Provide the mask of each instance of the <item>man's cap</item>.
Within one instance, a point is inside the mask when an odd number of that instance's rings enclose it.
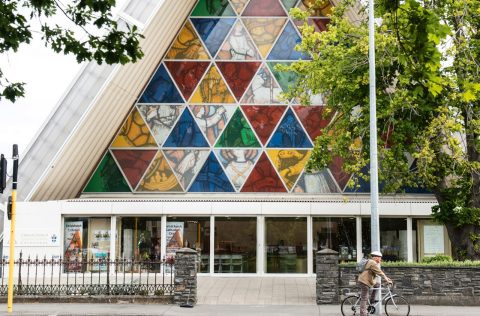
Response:
[[[382,257],[382,253],[379,251],[373,251],[372,253],[371,251],[371,256],[376,257]]]

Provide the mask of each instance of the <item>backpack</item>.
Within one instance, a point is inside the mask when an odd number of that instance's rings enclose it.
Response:
[[[361,273],[365,271],[365,267],[369,259],[365,257],[363,257],[358,263],[357,261],[356,267],[356,271],[359,273]]]

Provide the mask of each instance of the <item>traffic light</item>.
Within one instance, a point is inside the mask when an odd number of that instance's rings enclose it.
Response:
[[[7,177],[6,179],[7,169],[7,161],[4,156],[5,155],[1,154],[0,159],[0,193],[4,193],[3,192],[6,187],[6,183]]]
[[[12,205],[13,203],[12,198],[13,197],[9,196],[7,206],[7,216],[8,220],[11,220],[12,214]]]

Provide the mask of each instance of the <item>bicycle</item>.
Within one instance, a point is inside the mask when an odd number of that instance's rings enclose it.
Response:
[[[387,285],[387,290],[380,301],[370,302],[370,298],[368,296],[368,301],[367,314],[374,314],[376,310],[379,306],[381,302],[385,302],[385,312],[387,316],[408,316],[410,312],[410,306],[407,300],[403,297],[392,293],[391,289],[392,285]],[[360,315],[360,295],[356,294],[347,296],[342,302],[341,305],[341,311],[343,316],[354,315]],[[372,290],[380,290],[375,288]]]

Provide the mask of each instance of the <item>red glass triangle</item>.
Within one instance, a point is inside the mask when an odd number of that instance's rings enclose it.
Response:
[[[263,144],[265,145],[276,126],[278,122],[282,116],[285,110],[286,106],[257,106],[250,105],[246,106],[242,106],[245,114],[252,126],[257,135],[260,139]]]
[[[342,191],[344,190],[351,176],[352,175],[348,173],[343,170],[343,160],[340,156],[336,156],[332,158],[332,161],[329,166],[331,173]]]
[[[286,16],[286,13],[279,1],[280,0],[251,0],[250,2],[243,12],[241,16],[260,16],[264,17],[275,16]]]
[[[209,65],[209,62],[191,61],[165,61],[165,64],[176,83],[178,87],[182,93],[185,99],[188,100],[196,87],[198,83],[204,74]]]
[[[144,174],[154,157],[158,150],[112,150],[112,153],[116,159],[125,176],[131,185],[132,189],[135,189],[138,183]]]
[[[284,186],[282,181],[279,177],[274,168],[270,162],[266,154],[262,153],[261,157],[250,174],[248,178],[241,191],[242,192],[287,192]]]
[[[327,118],[323,117],[324,106],[299,106],[293,106],[293,108],[301,122],[304,127],[312,140],[313,141],[322,134],[322,129],[326,127],[329,123],[331,119],[331,115]]]
[[[217,65],[233,93],[238,101],[240,99],[249,85],[256,72],[261,64],[261,62],[217,62]]]

